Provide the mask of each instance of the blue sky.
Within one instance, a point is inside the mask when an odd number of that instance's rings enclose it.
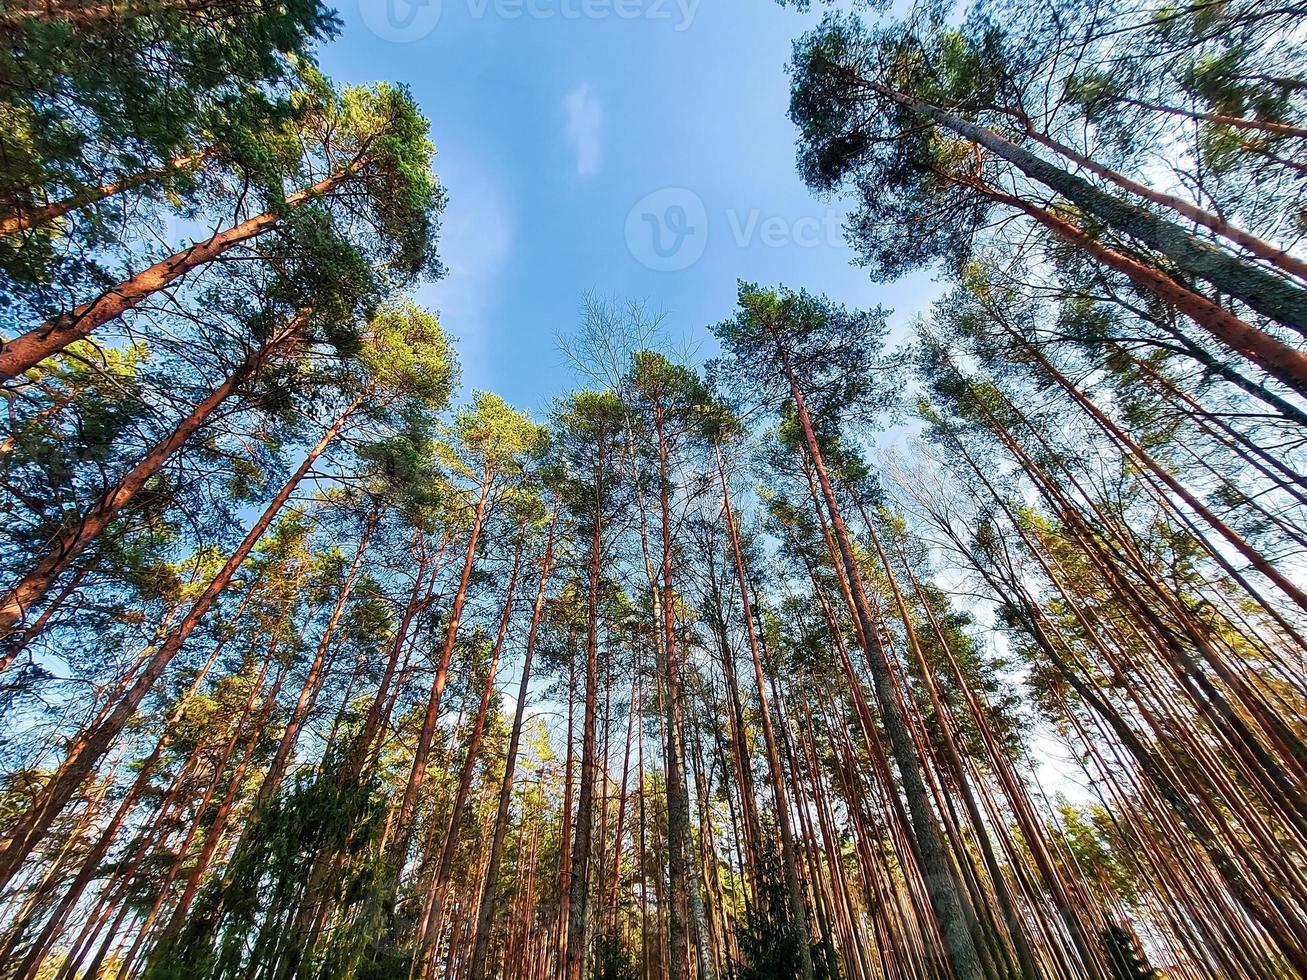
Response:
[[[341,84],[390,80],[407,84],[430,121],[438,152],[436,169],[450,196],[439,245],[448,276],[416,293],[418,301],[439,312],[446,329],[459,340],[466,388],[494,390],[520,408],[539,411],[576,384],[572,369],[556,348],[557,336],[572,329],[584,293],[639,299],[664,312],[670,336],[712,352],[707,327],[730,314],[737,278],[820,291],[849,304],[891,306],[900,325],[927,305],[937,288],[925,274],[890,286],[874,284],[851,261],[841,232],[842,208],[812,197],[794,171],[794,130],[787,118],[788,80],[785,70],[793,38],[819,19],[765,0],[425,0],[338,0],[345,30],[322,54],[323,68]]]
[[[339,0],[345,31],[323,52],[322,65],[341,84],[391,80],[408,84],[432,124],[438,172],[450,195],[439,249],[449,275],[416,294],[458,339],[465,389],[491,389],[522,409],[544,413],[552,400],[583,383],[557,348],[557,337],[573,330],[584,293],[642,300],[666,313],[666,328],[677,347],[696,346],[701,358],[715,349],[707,327],[731,315],[737,279],[808,288],[852,305],[891,307],[897,336],[941,291],[925,272],[888,285],[871,282],[843,241],[841,205],[815,199],[797,177],[786,71],[792,40],[820,19],[765,0],[492,0],[433,0],[417,8],[404,0]],[[1076,777],[1059,744],[1042,738],[1034,746],[1052,786],[1074,794]],[[875,440],[882,449],[911,438],[915,427],[899,425]]]

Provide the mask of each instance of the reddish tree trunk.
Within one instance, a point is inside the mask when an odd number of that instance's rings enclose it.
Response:
[[[517,703],[506,754],[505,769],[500,789],[497,813],[486,874],[479,903],[473,955],[468,974],[469,980],[484,980],[494,906],[504,843],[507,834],[514,773],[524,719],[533,657],[552,564],[556,518],[552,518],[540,573],[540,579],[527,638]]]
[[[1083,250],[1100,263],[1124,275],[1139,288],[1158,297],[1205,329],[1223,345],[1251,362],[1295,392],[1307,398],[1307,355],[1247,323],[1217,304],[1190,290],[1162,272],[1108,246],[1070,222],[1040,207],[982,184],[972,182],[968,185],[995,201],[1022,211],[1060,237]]]
[[[601,485],[606,465],[606,447],[601,436],[595,466],[594,508],[588,567],[586,657],[581,766],[574,840],[568,882],[569,891],[565,958],[563,980],[581,980],[587,950],[585,942],[590,893],[588,881],[591,856],[593,819],[592,806],[596,768],[596,731],[598,684],[598,612],[599,592],[602,586],[601,568],[604,502],[601,495]]]
[[[194,168],[210,155],[209,151],[178,156],[163,166],[150,168],[114,181],[85,189],[67,198],[40,206],[21,213],[0,217],[0,236],[9,235],[48,224],[68,213],[106,199],[117,194]]]
[[[842,559],[863,637],[864,652],[870,665],[881,716],[907,798],[912,830],[911,842],[924,879],[934,915],[958,980],[980,980],[983,974],[963,905],[960,883],[931,808],[919,758],[914,747],[908,722],[895,692],[886,651],[881,646],[874,619],[865,595],[860,573],[804,398],[788,356],[778,342],[778,351],[782,358],[809,454],[815,468]]]
[[[495,688],[496,672],[512,615],[524,537],[527,529],[521,527],[518,534],[505,602],[478,710],[466,743],[466,755],[450,810],[449,818],[436,869],[430,887],[427,907],[416,942],[419,958],[425,960],[429,950],[428,937],[434,938],[434,931],[443,913],[445,892],[452,866],[464,810],[470,790]],[[427,976],[428,970],[419,970],[419,976]]]
[[[257,800],[260,804],[268,799],[279,786],[300,731],[316,701],[325,677],[324,668],[327,653],[356,581],[369,540],[380,518],[379,511],[373,510],[364,527],[353,559],[319,643],[295,706],[288,720],[277,750],[269,766],[259,790]]]
[[[11,380],[131,309],[150,296],[240,244],[253,239],[277,225],[288,211],[328,193],[352,177],[366,161],[362,158],[306,189],[287,196],[282,207],[248,219],[178,251],[112,287],[100,296],[80,306],[4,343],[0,348],[0,381]]]
[[[85,731],[73,742],[63,763],[42,790],[30,809],[20,818],[0,854],[0,888],[8,883],[85,780],[112,745],[133,714],[243,563],[310,468],[340,433],[363,399],[360,394],[324,432],[289,479],[278,492],[215,577],[196,600],[182,621],[152,655],[143,670],[110,711],[92,728]]]
[[[493,475],[488,471],[483,474],[483,481],[475,508],[467,547],[458,585],[449,614],[439,660],[417,746],[415,750],[413,764],[398,814],[399,842],[397,852],[402,863],[410,836],[418,795],[424,780],[431,747],[440,712],[442,697],[459,631],[461,613],[466,599],[484,520]]]
[[[194,405],[168,436],[156,444],[83,514],[63,526],[49,542],[35,565],[0,601],[0,635],[16,626],[30,607],[44,596],[58,578],[71,564],[140,493],[148,483],[238,388],[253,377],[269,358],[282,352],[295,341],[304,322],[304,315],[297,315],[271,340],[261,348],[250,352],[238,367],[208,396]]]
[[[814,973],[811,951],[811,937],[802,885],[799,877],[788,793],[775,730],[767,697],[762,661],[754,619],[755,610],[750,598],[741,545],[725,473],[720,444],[714,443],[714,450],[722,495],[723,511],[733,557],[743,616],[750,648],[759,700],[759,707],[778,828],[781,836],[781,856],[799,960],[802,980],[812,980]]]

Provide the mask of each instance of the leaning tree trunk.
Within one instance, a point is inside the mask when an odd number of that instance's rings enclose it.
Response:
[[[413,764],[399,810],[397,822],[398,834],[395,851],[402,865],[411,836],[412,826],[419,793],[423,784],[431,747],[440,713],[442,697],[459,631],[461,613],[466,600],[486,512],[486,508],[493,474],[487,470],[483,475],[483,480],[473,516],[473,521],[458,585],[449,614],[440,656],[414,758]]]
[[[160,166],[152,167],[107,183],[84,188],[66,198],[0,218],[0,236],[10,235],[49,224],[72,211],[80,209],[126,191],[191,170],[211,155],[211,150],[198,153],[186,154],[175,158]]]
[[[929,800],[921,762],[914,745],[908,722],[898,701],[886,653],[882,647],[855,558],[807,407],[789,358],[778,342],[777,349],[782,359],[810,457],[813,461],[849,583],[882,718],[907,799],[912,831],[910,840],[921,870],[936,922],[958,980],[980,980],[983,972],[961,897],[961,883],[949,856]]]
[[[1307,335],[1307,290],[1205,242],[1182,227],[1150,211],[1109,194],[1082,177],[1061,168],[1020,147],[999,134],[934,105],[876,82],[867,82],[869,87],[891,101],[980,145],[1012,164],[1028,177],[1055,191],[1119,232],[1137,240],[1165,255],[1178,269],[1206,281],[1261,314]]]
[[[1284,955],[1301,971],[1307,971],[1307,962],[1300,943],[1296,943],[1275,913],[1284,903],[1265,903],[1235,857],[1224,850],[1216,834],[1191,803],[1185,788],[1176,782],[1175,775],[1147,742],[1136,733],[1114,706],[1059,653],[1039,610],[1014,580],[1005,584],[990,567],[965,551],[972,566],[990,586],[998,597],[1018,613],[1028,633],[1055,668],[1082,700],[1104,721],[1138,765],[1141,773],[1164,800],[1207,855],[1220,878],[1251,919],[1259,924]],[[978,479],[1012,521],[1016,519],[989,480],[981,464],[968,455],[954,432],[955,444]]]
[[[1249,324],[1219,305],[1191,290],[1163,272],[1107,245],[1065,218],[978,181],[969,181],[965,184],[994,201],[1022,211],[1064,240],[1081,249],[1101,264],[1125,276],[1138,288],[1155,296],[1201,326],[1215,339],[1300,395],[1307,398],[1307,355]]]
[[[149,482],[237,389],[253,377],[267,360],[291,344],[297,337],[306,317],[298,313],[272,340],[248,354],[239,366],[203,400],[194,404],[169,435],[155,445],[84,513],[62,527],[45,546],[43,554],[33,568],[0,599],[0,636],[13,629],[32,605],[40,600],[72,563],[141,492]]]
[[[139,706],[223,591],[314,463],[336,439],[365,397],[359,394],[325,431],[252,527],[179,624],[148,660],[143,671],[99,722],[75,739],[63,763],[42,789],[32,805],[17,822],[0,852],[0,889],[8,884],[80,787],[113,744]]]
[[[368,517],[358,543],[355,554],[317,646],[314,658],[307,673],[295,706],[287,722],[275,754],[264,776],[256,798],[256,803],[261,804],[270,798],[280,785],[300,731],[314,706],[326,676],[324,669],[327,654],[356,582],[367,546],[380,518],[379,510],[374,509]]]
[[[1246,250],[1251,254],[1272,264],[1293,275],[1307,279],[1307,262],[1272,244],[1232,224],[1221,216],[1205,210],[1175,195],[1158,191],[1102,164],[1097,162],[1051,136],[1040,132],[1026,119],[1022,117],[1029,138],[1063,156],[1101,178],[1139,197],[1170,209]]]
[[[11,380],[126,312],[195,269],[207,264],[233,248],[260,235],[276,226],[289,211],[326,194],[353,177],[367,160],[360,158],[308,188],[287,196],[281,206],[241,222],[178,251],[115,285],[96,298],[0,345],[0,381]]]
[[[1307,611],[1307,593],[1295,583],[1270,560],[1182,484],[1168,469],[1160,465],[1147,450],[1127,433],[1047,359],[1039,349],[1017,333],[1005,322],[1000,322],[1006,332],[1014,337],[1047,375],[1087,414],[1091,416],[1102,431],[1170,490],[1208,525],[1223,537],[1231,548],[1246,559],[1250,565],[1273,583],[1302,610]],[[1295,628],[1280,617],[1276,609],[1267,606],[1266,611],[1278,620],[1290,635],[1296,636]],[[1218,562],[1224,559],[1216,549],[1209,546],[1208,550]]]
[[[1259,119],[1252,119],[1224,114],[1195,111],[1131,98],[1118,95],[1120,101],[1159,113],[1173,115],[1195,121],[1209,122],[1234,128],[1262,132],[1278,136],[1297,138],[1307,138],[1307,129],[1289,124]]]

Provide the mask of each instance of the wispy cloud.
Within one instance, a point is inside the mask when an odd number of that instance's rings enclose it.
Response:
[[[568,94],[563,101],[566,119],[565,135],[575,154],[576,176],[583,178],[596,174],[600,166],[602,119],[602,106],[587,83],[583,83]]]

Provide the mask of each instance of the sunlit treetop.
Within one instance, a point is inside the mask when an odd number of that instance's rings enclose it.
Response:
[[[784,288],[766,289],[744,282],[739,284],[738,305],[734,317],[712,328],[731,358],[726,364],[733,388],[752,401],[778,407],[790,397],[790,371],[811,403],[813,416],[829,419],[850,418],[883,402],[893,379],[882,375],[882,344],[887,330],[885,309],[853,310],[826,298]]]
[[[448,464],[457,472],[472,479],[480,480],[497,476],[516,476],[522,473],[534,457],[547,443],[548,431],[525,414],[512,408],[500,396],[487,392],[476,392],[470,406],[456,413],[451,429],[453,440],[446,455]]]
[[[366,370],[369,387],[380,394],[408,400],[431,412],[439,412],[445,408],[458,381],[460,369],[456,353],[435,315],[405,299],[381,308],[368,322],[362,338],[359,359]]]

